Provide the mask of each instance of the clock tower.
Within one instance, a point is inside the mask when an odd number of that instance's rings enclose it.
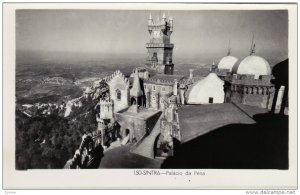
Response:
[[[150,42],[145,44],[148,51],[148,56],[146,61],[146,65],[150,68],[161,74],[173,74],[174,69],[174,65],[172,62],[172,56],[173,52],[174,44],[170,43],[170,37],[173,31],[173,21],[172,17],[166,18],[165,14],[163,14],[162,18],[157,18],[155,21],[150,14],[148,21],[148,30],[150,34]]]

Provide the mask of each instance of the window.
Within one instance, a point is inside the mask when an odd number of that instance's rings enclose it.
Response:
[[[118,88],[116,91],[116,98],[117,100],[121,100],[121,92]]]
[[[154,91],[156,90],[156,86],[154,84],[152,87],[153,92]]]
[[[209,103],[213,103],[213,97],[209,97]]]

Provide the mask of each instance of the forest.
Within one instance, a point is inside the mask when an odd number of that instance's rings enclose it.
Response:
[[[57,110],[46,116],[39,115],[29,118],[17,109],[16,112],[16,170],[37,169],[62,169],[69,158],[70,159],[80,144],[82,135],[96,130],[97,128],[96,116],[97,110],[95,110],[95,104],[94,100],[88,99],[82,101],[82,107],[73,107],[70,116],[64,118],[62,113]]]

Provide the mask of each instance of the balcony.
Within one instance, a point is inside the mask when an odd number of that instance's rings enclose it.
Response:
[[[146,47],[149,48],[153,47],[156,48],[160,47],[169,48],[174,48],[174,44],[170,44],[158,43],[146,43]]]

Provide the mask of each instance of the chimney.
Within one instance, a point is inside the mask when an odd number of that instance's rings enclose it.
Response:
[[[192,79],[193,77],[193,69],[189,69],[190,74],[189,75],[189,79]]]

